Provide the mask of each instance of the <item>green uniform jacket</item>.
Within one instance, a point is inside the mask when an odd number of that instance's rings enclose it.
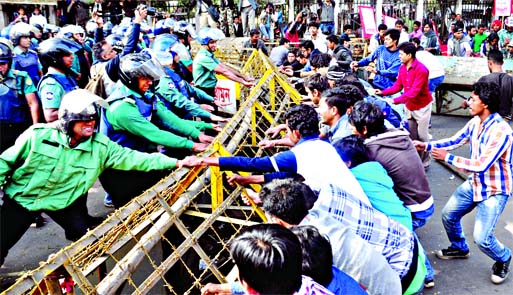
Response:
[[[180,118],[166,108],[162,101],[158,101],[155,105],[156,110],[152,115],[156,115],[158,118],[145,118],[140,112],[133,97],[140,97],[141,96],[124,86],[118,89],[108,98],[109,101],[115,97],[124,97],[126,98],[114,101],[106,111],[106,117],[114,130],[123,130],[137,136],[142,137],[156,144],[159,144],[167,147],[192,149],[194,143],[186,138],[174,134],[175,132],[181,135],[190,137],[197,139],[202,130],[214,128],[212,124],[203,122],[184,120]],[[165,129],[164,131],[150,121],[158,121]]]
[[[171,105],[171,110],[177,109],[183,112],[192,116],[206,119],[210,118],[211,114],[200,107],[199,105],[183,95],[176,87],[172,79],[167,76],[161,78],[157,87],[155,91],[159,94],[159,98],[163,99]]]
[[[69,147],[69,137],[57,129],[54,124],[37,124],[29,128],[17,139],[16,144],[0,155],[0,181],[7,196],[13,199],[22,206],[30,211],[45,210],[57,210],[65,208],[87,192],[102,172],[107,168],[122,170],[132,170],[145,171],[170,169],[176,167],[176,159],[157,153],[151,154],[143,153],[122,147],[110,140],[104,135],[95,133],[92,137],[72,148]]]
[[[217,83],[217,79],[214,70],[220,62],[215,58],[213,53],[208,51],[203,46],[197,53],[194,59],[193,64],[193,73],[194,85],[198,87],[210,88],[214,88]]]

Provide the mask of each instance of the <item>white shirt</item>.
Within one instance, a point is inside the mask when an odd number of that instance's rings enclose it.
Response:
[[[314,38],[313,40],[311,35],[308,36],[303,39],[310,40],[314,43],[315,48],[317,49],[322,53],[327,53],[328,49],[327,47],[327,43],[326,36],[319,31],[315,39]]]
[[[422,63],[429,71],[429,79],[440,77],[445,75],[445,72],[442,64],[436,56],[427,51],[422,50],[416,52],[416,57],[420,63]]]

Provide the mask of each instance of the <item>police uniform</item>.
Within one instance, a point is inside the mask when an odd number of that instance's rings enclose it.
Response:
[[[217,83],[217,79],[214,70],[220,62],[215,58],[214,53],[213,53],[202,47],[198,52],[195,57],[193,63],[193,75],[194,83],[195,87],[199,88],[203,90],[208,94],[215,97],[215,87]]]
[[[21,49],[18,46],[13,49],[14,54],[13,59],[12,69],[28,72],[27,73],[31,78],[34,85],[38,85],[41,78],[39,73],[43,68],[39,60],[37,53],[33,50],[29,49],[25,52]]]
[[[13,70],[9,70],[0,84],[0,152],[2,152],[9,147],[13,145],[17,137],[32,124],[32,120],[29,106],[26,98],[26,94],[35,93],[36,89],[32,81],[27,73],[23,71]]]
[[[77,84],[75,80],[71,77],[52,68],[49,68],[48,72],[41,80],[38,86],[38,94],[42,104],[43,109],[58,109],[60,106],[62,98],[64,94],[73,90],[77,88]]]

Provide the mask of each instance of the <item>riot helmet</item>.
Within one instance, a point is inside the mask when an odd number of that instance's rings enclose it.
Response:
[[[210,41],[217,41],[225,38],[224,34],[220,29],[214,28],[205,27],[200,30],[197,35],[197,41],[202,45],[208,45]]]
[[[108,21],[103,25],[103,29],[104,37],[106,37],[112,33],[112,30],[114,26],[110,21]]]
[[[61,102],[58,112],[58,117],[57,128],[68,135],[72,137],[73,123],[79,121],[88,121],[95,120],[95,126],[97,127],[99,123],[99,108],[102,107],[107,108],[108,104],[105,100],[89,91],[84,89],[76,89],[64,95]]]
[[[43,62],[48,66],[54,67],[62,71],[66,71],[71,70],[63,63],[63,57],[68,56],[81,50],[82,48],[79,44],[68,39],[60,38],[51,38],[40,43],[39,47],[40,59]]]
[[[139,89],[139,77],[147,77],[152,79],[152,81],[156,81],[165,76],[165,72],[159,62],[154,58],[152,58],[151,52],[147,49],[139,53],[129,54],[121,58],[119,69],[119,74],[121,82],[130,89],[138,93],[142,93]]]
[[[112,34],[105,38],[105,41],[119,54],[123,51],[124,47],[123,38],[123,36]]]
[[[0,63],[7,63],[8,67],[7,71],[11,68],[13,57],[12,45],[11,47],[10,45],[8,39],[0,38]],[[0,71],[0,81],[4,79],[2,77],[7,73],[1,73]]]
[[[14,46],[18,46],[20,38],[25,37],[31,38],[31,33],[33,34],[37,29],[34,27],[26,23],[20,22],[14,25],[13,25],[10,31],[10,39]]]

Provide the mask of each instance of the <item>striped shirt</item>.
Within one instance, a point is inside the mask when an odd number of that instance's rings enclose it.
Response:
[[[481,123],[480,118],[476,116],[472,119],[459,131],[454,136],[450,138],[432,142],[427,144],[426,150],[430,150],[433,148],[440,148],[448,150],[452,150],[467,143],[470,143],[470,159],[461,157],[448,153],[444,160],[448,163],[458,168],[471,172],[469,179],[472,186],[474,195],[473,199],[476,203],[485,200],[490,196],[498,194],[510,195],[512,191],[512,140],[513,132],[509,125],[504,121],[498,113],[493,113]]]
[[[384,256],[392,269],[396,271],[402,279],[408,272],[413,259],[414,239],[413,233],[403,225],[363,202],[357,198],[349,194],[343,189],[330,184],[320,190],[318,199],[313,207],[328,213],[334,218],[339,221],[346,227],[373,246],[376,251]]]

